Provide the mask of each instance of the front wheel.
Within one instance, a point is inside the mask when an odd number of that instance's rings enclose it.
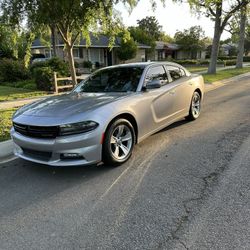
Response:
[[[108,127],[108,128],[105,134],[105,137],[103,145],[103,161],[105,164],[114,165],[122,164],[123,163],[129,159],[132,153],[135,142],[135,134],[134,129],[130,122],[128,120],[124,119],[119,119],[115,121]]]
[[[189,115],[185,118],[189,120],[191,120],[189,121],[195,120],[200,116],[201,108],[201,95],[196,91],[195,91],[192,97],[189,113]]]

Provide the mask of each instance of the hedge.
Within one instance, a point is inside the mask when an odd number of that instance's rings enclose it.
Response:
[[[3,82],[13,82],[21,80],[26,80],[30,78],[29,70],[25,68],[24,63],[23,61],[19,60],[9,59],[5,58],[0,60],[0,76]]]

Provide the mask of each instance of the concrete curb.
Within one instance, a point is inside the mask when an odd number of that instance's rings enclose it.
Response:
[[[0,160],[2,160],[9,157],[13,156],[13,142],[12,140],[8,140],[8,141],[1,142],[0,145]]]
[[[245,73],[247,74],[244,74],[227,79],[220,81],[213,82],[212,84],[205,84],[205,93],[216,89],[225,85],[233,81],[239,80],[245,77],[250,77],[250,73]],[[4,160],[7,158],[12,156],[13,158],[13,142],[12,140],[8,140],[0,143],[0,161]]]

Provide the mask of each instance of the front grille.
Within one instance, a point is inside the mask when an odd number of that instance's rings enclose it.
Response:
[[[13,128],[14,126],[15,131],[21,134],[29,137],[42,138],[56,138],[59,134],[59,127],[57,126],[34,126],[26,125],[15,123],[13,123]]]
[[[40,160],[46,161],[50,160],[51,156],[52,156],[52,152],[48,152],[40,151],[24,148],[22,146],[23,154],[29,157],[34,158]]]

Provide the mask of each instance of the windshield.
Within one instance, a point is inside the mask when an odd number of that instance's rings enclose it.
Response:
[[[137,66],[138,67],[133,67],[121,67],[109,68],[98,71],[91,76],[87,79],[83,81],[75,88],[74,92],[80,93],[81,92],[121,92],[136,91],[144,68]]]

